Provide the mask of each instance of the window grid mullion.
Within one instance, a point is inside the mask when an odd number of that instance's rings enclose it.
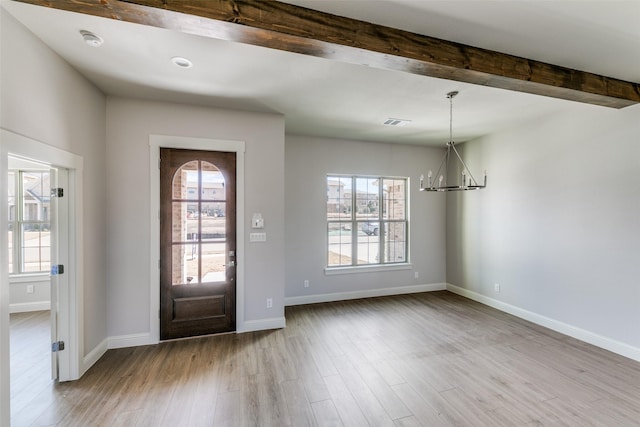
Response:
[[[381,264],[385,263],[384,243],[385,239],[385,228],[386,222],[384,219],[384,211],[385,201],[383,187],[383,178],[379,176],[378,181],[378,201],[379,199],[378,208],[378,213],[379,231],[378,235],[379,253],[379,258],[378,262]]]
[[[17,230],[13,233],[17,235],[17,242],[15,238],[14,240],[17,244],[14,251],[16,255],[15,259],[16,263],[15,268],[19,274],[24,272],[23,259],[24,242],[23,241],[23,210],[24,199],[23,194],[23,171],[19,171],[17,183],[16,202],[16,208]]]
[[[356,180],[356,176],[352,176],[351,179],[352,183],[351,184],[351,218],[352,226],[351,224],[352,233],[351,240],[352,244],[352,248],[351,265],[353,266],[357,265],[357,259],[358,253],[357,249],[358,245],[358,225],[356,211],[357,213],[357,201]]]
[[[26,271],[25,265],[26,259],[25,251],[30,248],[36,250],[38,254],[38,272],[43,273],[42,266],[43,251],[42,240],[42,226],[51,222],[42,219],[42,212],[39,208],[36,213],[38,219],[34,220],[25,220],[24,174],[31,171],[25,170],[15,170],[16,176],[14,187],[14,199],[15,205],[14,220],[10,222],[12,225],[13,231],[12,236],[13,252],[12,256],[13,270],[12,274],[20,274],[31,273]],[[38,247],[27,247],[24,234],[26,231],[24,227],[28,225],[38,225]],[[40,174],[41,180],[44,173]],[[42,193],[42,187],[40,192]]]

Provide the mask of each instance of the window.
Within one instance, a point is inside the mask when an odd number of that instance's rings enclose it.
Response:
[[[8,172],[8,213],[9,273],[13,274],[50,272],[50,220],[49,216],[50,204],[50,198],[49,171],[40,171],[13,170]]]
[[[331,175],[327,179],[327,246],[328,250],[327,267],[342,267],[406,263],[408,249],[407,178]]]

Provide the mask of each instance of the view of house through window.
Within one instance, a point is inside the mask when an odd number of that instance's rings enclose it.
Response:
[[[37,171],[13,170],[8,172],[8,244],[9,274],[50,272],[50,175],[48,171]]]
[[[336,267],[402,263],[407,263],[408,233],[407,204],[407,178],[331,175],[327,179],[327,232],[328,252],[327,267]]]

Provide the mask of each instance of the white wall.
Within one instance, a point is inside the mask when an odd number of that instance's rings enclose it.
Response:
[[[50,309],[51,293],[49,275],[44,276],[16,277],[10,278],[9,283],[10,290],[9,293],[10,313],[46,310]],[[32,292],[29,292],[31,286]]]
[[[573,112],[549,117],[513,130],[489,136],[464,145],[464,157],[472,169],[485,168],[489,171],[488,188],[477,192],[450,195],[447,208],[447,278],[449,283],[520,309],[565,331],[575,327],[575,335],[636,358],[640,357],[640,105],[619,110],[577,105]],[[494,292],[494,282],[501,285],[500,293]]]
[[[344,298],[350,293],[354,296],[383,294],[390,288],[395,288],[399,294],[409,287],[424,285],[442,285],[445,281],[445,194],[422,193],[418,191],[419,177],[430,169],[437,169],[443,153],[442,149],[395,144],[387,144],[287,135],[285,144],[286,186],[286,295],[288,304],[293,304]],[[353,274],[325,275],[326,259],[326,175],[330,173],[401,176],[410,176],[410,253],[411,269],[394,271],[375,271]],[[310,288],[303,288],[304,279],[310,281]],[[418,280],[413,276],[416,271],[420,274]]]
[[[106,308],[103,303],[106,298],[104,259],[105,219],[103,198],[105,177],[104,158],[105,96],[7,13],[3,9],[0,15],[1,24],[0,127],[9,131],[81,156],[85,166],[83,189],[84,235],[84,278],[78,278],[83,281],[84,295],[84,349],[85,355],[106,336]],[[1,348],[8,349],[8,338],[2,333]],[[8,378],[0,374],[3,392],[8,386]],[[8,364],[3,351],[2,372]],[[3,312],[2,323],[8,319]],[[6,288],[3,277],[1,287]],[[5,398],[3,393],[3,415]]]
[[[261,212],[265,221],[266,243],[248,243],[248,230],[245,242],[245,321],[259,323],[268,319],[283,318],[284,314],[284,119],[281,115],[250,113],[167,103],[151,102],[109,97],[107,111],[107,196],[108,236],[106,242],[108,249],[107,263],[109,336],[115,339],[137,334],[151,334],[149,322],[150,310],[150,286],[160,286],[150,283],[149,261],[150,255],[150,234],[149,219],[150,203],[149,138],[150,134],[241,141],[246,142],[245,163],[245,216],[247,229],[253,212]],[[266,298],[273,298],[273,308],[266,309]]]

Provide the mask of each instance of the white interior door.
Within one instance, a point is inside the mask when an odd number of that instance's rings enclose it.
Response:
[[[57,169],[50,169],[50,183],[51,187],[50,208],[50,258],[51,262],[50,289],[50,295],[51,307],[50,311],[51,323],[51,343],[58,342],[57,325],[58,301],[58,275],[54,273],[54,265],[58,264],[58,228],[57,224],[58,218],[58,198],[53,192],[58,185],[57,174]],[[57,352],[51,351],[51,375],[54,380],[58,380],[58,356]]]
[[[50,205],[50,231],[51,263],[50,288],[51,292],[51,340],[52,344],[51,365],[52,378],[56,380],[60,378],[60,369],[68,366],[69,362],[68,338],[64,336],[64,324],[68,317],[61,308],[61,298],[68,294],[68,278],[69,264],[67,238],[69,230],[68,219],[69,210],[68,195],[68,171],[64,169],[50,169],[51,192]],[[67,376],[63,372],[62,377]],[[62,347],[59,342],[66,346]]]

